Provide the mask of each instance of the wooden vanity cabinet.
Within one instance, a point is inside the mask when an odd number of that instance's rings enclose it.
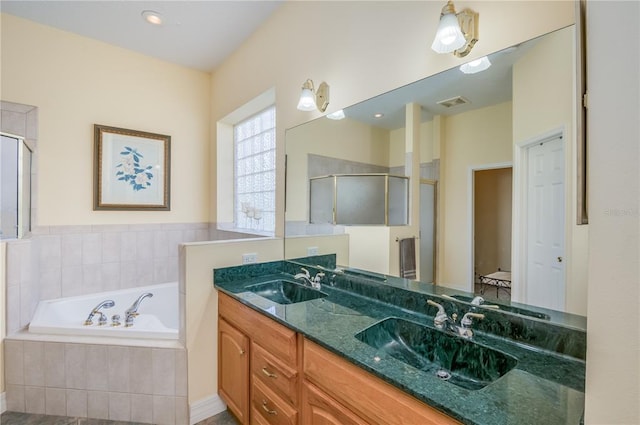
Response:
[[[299,376],[298,345],[298,337],[297,333],[223,294],[219,292],[219,395],[226,402],[241,424],[276,425],[298,425]],[[242,341],[246,354],[242,359],[246,362],[242,364],[238,358],[236,345],[238,340]],[[245,339],[229,331],[229,326]],[[231,383],[228,379],[234,379],[242,383]]]
[[[246,306],[223,293],[219,293],[219,394],[242,425],[460,425],[456,421],[380,379],[262,314]]]
[[[324,392],[325,404],[336,408],[330,413],[335,415],[343,411],[342,406],[346,407],[350,413],[357,415],[363,422],[345,422],[354,424],[399,425],[459,425],[459,422],[421,402],[379,378],[376,377],[314,343],[305,339],[303,353],[303,368],[305,383],[305,393],[309,391],[308,382]],[[308,396],[303,394],[305,401],[302,406],[303,418],[316,418],[316,424],[333,424],[331,420],[320,419],[316,402],[307,404]],[[334,402],[328,404],[327,399]]]
[[[225,402],[230,410],[238,419],[241,423],[245,423],[249,415],[249,339],[241,332],[232,326],[221,317],[218,323],[218,369],[219,373],[218,392],[220,396]]]

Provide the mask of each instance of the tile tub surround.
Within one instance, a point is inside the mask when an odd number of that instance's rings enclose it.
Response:
[[[181,349],[30,341],[8,338],[5,342],[5,351],[7,410],[16,412],[115,420],[157,424],[180,425],[188,423],[187,382],[187,365],[186,350]]]
[[[369,294],[356,293],[326,284],[321,289],[328,294],[327,298],[287,305],[279,305],[245,290],[246,286],[279,277],[291,278],[290,274],[279,274],[233,281],[223,279],[232,275],[230,269],[219,273],[215,270],[215,286],[248,306],[285,325],[324,347],[466,424],[486,425],[515,424],[578,424],[584,410],[584,385],[585,363],[580,359],[546,350],[480,331],[474,337],[475,342],[508,354],[517,359],[516,367],[481,390],[470,390],[440,380],[434,375],[412,367],[357,339],[355,335],[372,325],[388,317],[396,317],[432,327],[433,317],[430,312],[415,311],[405,306],[401,307],[369,295],[379,290],[399,289],[387,283],[380,289],[381,283],[371,279],[357,278],[375,283],[368,286]],[[461,307],[468,309],[468,304],[460,303]],[[391,297],[396,303],[399,297]],[[273,269],[274,263],[267,268]]]
[[[235,238],[240,234],[216,230],[215,223],[169,223],[163,224],[86,225],[80,226],[41,226],[34,228],[29,238],[7,242],[6,272],[7,280],[7,333],[12,334],[26,326],[31,319],[38,301],[42,300],[100,292],[174,281],[178,281],[178,244],[190,242]]]

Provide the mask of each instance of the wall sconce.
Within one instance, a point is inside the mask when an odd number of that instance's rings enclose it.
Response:
[[[312,111],[317,108],[320,112],[324,112],[328,106],[329,102],[329,87],[327,83],[323,82],[319,85],[318,89],[314,90],[313,80],[307,79],[303,85],[299,101],[297,107],[298,110],[307,111]]]
[[[449,0],[446,5],[442,8],[439,24],[435,38],[432,44],[432,49],[438,53],[453,53],[460,58],[468,55],[475,44],[478,40],[477,30],[478,26],[478,13],[474,12],[470,9],[466,9],[456,14],[453,2]]]

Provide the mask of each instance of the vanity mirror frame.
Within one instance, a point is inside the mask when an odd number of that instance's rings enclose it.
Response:
[[[577,185],[575,192],[575,200],[577,204],[576,210],[577,214],[575,222],[571,223],[566,222],[564,226],[587,224],[586,211],[586,204],[584,198],[584,193],[586,193],[586,170],[584,162],[586,151],[586,140],[584,136],[584,127],[586,123],[584,119],[583,97],[584,85],[584,78],[582,78],[584,71],[584,54],[583,31],[580,22],[583,18],[582,8],[580,8],[580,19],[576,19],[577,23],[568,27],[574,26],[574,32],[576,71],[576,76],[574,81],[576,85],[574,92],[576,95],[575,103],[577,106],[574,116],[576,120],[574,133],[570,139],[575,146],[571,145],[577,157],[577,163],[574,170],[575,174],[571,177],[576,179]],[[286,251],[287,238],[291,235],[287,235],[287,226],[285,223],[285,259],[287,258]],[[566,208],[570,208],[571,201],[566,198]],[[291,193],[287,193],[286,199],[292,200]],[[424,78],[425,81],[441,73]],[[392,92],[388,92],[371,99],[378,98]],[[348,115],[349,108],[345,108],[345,113]],[[538,39],[549,34],[545,34],[535,38]],[[315,120],[302,124],[303,126]],[[443,73],[450,72],[451,69],[443,72]],[[436,234],[436,240],[440,235]],[[560,28],[554,32],[564,29]],[[365,103],[371,100],[369,100],[360,103]],[[407,87],[401,87],[402,90]],[[287,129],[287,135],[290,129]],[[317,119],[325,119],[323,117]]]

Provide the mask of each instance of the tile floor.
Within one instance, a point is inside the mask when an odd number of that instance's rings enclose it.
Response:
[[[95,419],[66,417],[12,412],[5,412],[0,417],[0,424],[5,425],[143,425],[133,422],[125,422]],[[238,423],[231,414],[226,411],[200,422],[195,425],[238,425]],[[177,424],[180,425],[189,425],[187,424]]]

